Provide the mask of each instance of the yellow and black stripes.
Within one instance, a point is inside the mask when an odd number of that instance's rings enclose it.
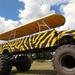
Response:
[[[57,33],[55,30],[50,30],[52,31],[47,31],[33,35],[28,36],[18,39],[17,39],[13,41],[11,41],[7,43],[3,44],[2,48],[3,47],[4,48],[8,48],[9,52],[14,52],[15,50],[22,51],[32,50],[36,48],[40,48],[53,47],[57,42],[58,41],[62,38],[64,34],[69,33],[75,34],[75,31],[68,31],[70,30],[66,31],[68,30]]]
[[[51,47],[55,45],[57,41],[58,43],[59,39],[61,39],[65,33],[69,32],[71,30],[63,30],[65,31],[58,32],[58,36],[57,34],[53,39],[51,43]]]
[[[61,39],[63,39],[63,37],[67,35],[64,34],[75,34],[75,30],[66,30],[59,32],[57,36],[56,35],[52,41],[51,46],[53,46],[58,43],[59,43]],[[72,37],[75,39],[75,36]],[[64,41],[65,40],[63,40],[63,41]]]
[[[51,31],[53,32],[48,32],[48,34],[49,35],[45,36],[45,38],[42,38],[44,39],[40,42],[39,47],[42,48],[40,47],[45,47],[50,46],[50,42],[54,36],[56,34],[54,32],[56,31]],[[47,45],[47,43],[48,43],[48,44]]]

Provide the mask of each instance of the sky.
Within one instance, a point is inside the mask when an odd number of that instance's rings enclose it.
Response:
[[[63,15],[66,19],[66,21],[64,25],[65,26],[63,26],[59,28],[58,29],[58,30],[71,29],[75,29],[75,20],[74,22],[75,18],[75,0],[0,0],[0,34],[8,31],[20,26],[24,25],[29,22],[40,17],[45,16],[49,14],[53,14],[55,13]]]

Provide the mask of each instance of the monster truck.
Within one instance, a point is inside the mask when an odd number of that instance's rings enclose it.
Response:
[[[32,62],[32,58],[30,57],[30,53],[31,55],[45,52],[50,53],[51,56],[52,54],[52,58],[51,58],[53,62],[55,70],[56,70],[58,74],[63,75],[75,75],[75,50],[74,52],[75,46],[75,30],[66,30],[58,32],[55,28],[59,26],[64,25],[65,21],[65,19],[62,15],[56,14],[52,14],[54,15],[49,15],[34,21],[23,26],[7,32],[5,33],[0,34],[0,40],[4,40],[6,41],[2,41],[4,42],[0,44],[0,75],[5,75],[6,73],[6,75],[10,73],[12,66],[15,66],[19,72],[28,71],[30,69]],[[37,57],[36,58],[37,60]]]

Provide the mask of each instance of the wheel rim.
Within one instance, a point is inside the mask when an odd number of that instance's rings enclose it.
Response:
[[[63,68],[71,70],[75,69],[75,60],[74,56],[73,56],[70,54],[66,54],[62,56],[60,60],[60,63]]]

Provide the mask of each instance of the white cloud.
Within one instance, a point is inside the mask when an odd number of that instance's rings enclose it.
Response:
[[[55,1],[51,0],[19,0],[19,1],[24,3],[24,9],[19,9],[19,15],[18,15],[20,19],[21,20],[15,21],[10,19],[6,20],[4,17],[0,17],[0,33],[8,31],[15,28],[16,27],[17,27],[26,23],[32,20],[33,19],[43,16],[49,14],[49,13],[54,13],[54,11],[52,11],[50,12],[50,8],[51,4],[52,4],[59,1],[60,3],[60,0],[53,0]],[[17,24],[22,23],[19,25]]]
[[[66,29],[74,29],[75,31],[75,0],[70,0],[68,4],[63,7],[64,13],[65,19],[66,17],[66,21],[65,25],[60,28],[61,30]]]
[[[62,3],[68,1],[66,0],[19,0],[19,2],[23,2],[24,4],[24,9],[19,9],[19,11],[18,18],[19,16],[20,20],[16,21],[10,19],[6,20],[5,18],[1,17],[0,18],[0,33],[5,32],[14,28],[18,26],[19,23],[21,23],[21,25],[22,25],[32,20],[33,19],[35,19],[45,15],[55,13],[55,11],[50,11],[51,5],[57,3]],[[66,18],[66,22],[64,26],[59,29],[66,29],[64,28],[68,29],[68,28],[72,29],[70,28],[75,29],[74,25],[75,23],[74,19],[75,21],[75,7],[74,9],[75,4],[75,0],[70,0],[70,2],[66,5],[62,6],[64,5],[61,5],[60,9],[63,9],[65,14],[64,15]]]
[[[0,33],[2,33],[13,29],[18,25],[18,21],[14,21],[10,19],[8,20],[4,19],[6,18],[0,17]]]
[[[19,10],[20,13],[19,14],[20,19],[21,17],[20,22],[22,23],[26,23],[32,20],[33,19],[43,16],[48,14],[52,14],[56,12],[51,10],[50,9],[52,5],[53,4],[57,3],[61,3],[61,4],[60,8],[62,12],[62,8],[64,11],[64,15],[66,19],[66,21],[65,25],[59,28],[59,30],[68,29],[75,29],[74,24],[75,24],[74,17],[75,13],[74,15],[75,10],[74,5],[75,7],[75,0],[36,0],[38,1],[34,0],[19,0],[19,1],[24,3],[25,5],[23,10]],[[67,3],[65,2],[70,2],[68,4],[64,5],[62,3]]]
[[[54,11],[50,11],[51,5],[59,2],[60,3],[64,2],[66,0],[19,0],[19,1],[24,3],[25,7],[24,5],[24,9],[19,10],[19,17],[21,18],[20,21],[21,23],[25,23],[31,20],[45,15],[55,13]]]

